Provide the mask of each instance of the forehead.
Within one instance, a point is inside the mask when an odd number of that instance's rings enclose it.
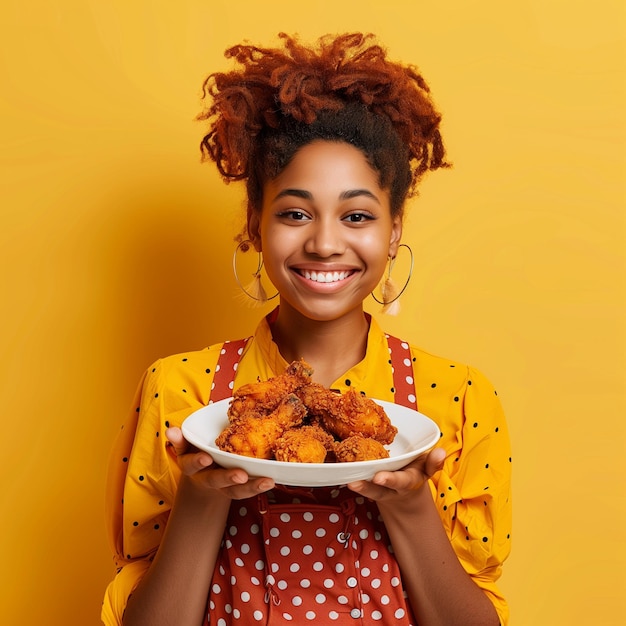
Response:
[[[347,189],[351,188],[355,185],[381,191],[378,172],[372,167],[361,150],[345,142],[317,140],[306,145],[299,149],[286,167],[273,179],[267,183],[270,187],[277,188],[298,184],[325,187],[343,187]]]

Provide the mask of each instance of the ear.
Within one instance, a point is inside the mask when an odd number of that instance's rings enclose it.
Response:
[[[389,251],[389,257],[394,258],[396,257],[399,245],[401,241],[402,233],[403,229],[402,222],[402,215],[398,215],[392,218],[392,228],[390,240]]]
[[[248,236],[257,252],[262,252],[260,229],[260,211],[254,209],[249,207],[247,211],[247,230]]]

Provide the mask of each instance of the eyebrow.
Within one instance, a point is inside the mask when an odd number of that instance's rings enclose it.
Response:
[[[288,188],[279,192],[274,199],[275,201],[281,198],[290,196],[308,200],[313,200],[313,194],[310,192],[305,190],[294,188]],[[370,198],[380,204],[378,197],[367,189],[353,189],[342,192],[339,197],[340,200],[346,200],[362,196]]]

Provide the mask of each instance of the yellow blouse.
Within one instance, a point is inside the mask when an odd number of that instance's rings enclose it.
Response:
[[[475,369],[430,354],[411,346],[418,409],[437,423],[441,431],[440,445],[448,452],[444,468],[433,477],[430,486],[443,524],[461,564],[492,601],[504,626],[508,623],[508,607],[496,584],[503,563],[510,551],[511,515],[510,487],[511,455],[506,421],[495,391],[486,378]],[[131,413],[120,432],[112,450],[106,499],[108,532],[118,573],[106,590],[101,617],[106,626],[120,626],[127,599],[149,566],[161,540],[179,479],[179,468],[166,451],[164,431],[168,426],[180,426],[188,415],[208,403],[213,376],[222,344],[217,344],[206,349],[160,359],[147,370],[139,386]],[[370,397],[393,401],[393,383],[386,337],[372,318],[366,357],[331,386],[345,393],[350,386],[364,392]],[[235,387],[282,373],[287,365],[273,342],[268,322],[263,319],[245,349],[236,372]]]

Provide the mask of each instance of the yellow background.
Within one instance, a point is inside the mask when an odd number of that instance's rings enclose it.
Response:
[[[334,0],[315,2],[92,0],[5,1],[0,28],[1,211],[0,220],[0,386],[2,398],[0,622],[9,625],[97,625],[102,593],[113,572],[103,527],[103,493],[108,450],[143,369],[157,357],[248,334],[260,313],[239,307],[229,263],[244,198],[236,185],[224,186],[210,165],[199,164],[198,142],[203,128],[192,120],[199,109],[200,84],[208,72],[227,66],[222,50],[243,39],[270,44],[280,29],[311,39],[323,33],[360,29],[377,33],[393,57],[420,65],[445,116],[444,131],[454,169],[430,175],[410,209],[404,240],[412,242],[418,263],[399,318],[382,321],[388,329],[435,353],[473,363],[495,382],[508,414],[514,449],[514,549],[501,582],[512,607],[512,625],[621,624],[625,610],[625,307],[625,10],[623,1],[540,0],[464,2]]]

